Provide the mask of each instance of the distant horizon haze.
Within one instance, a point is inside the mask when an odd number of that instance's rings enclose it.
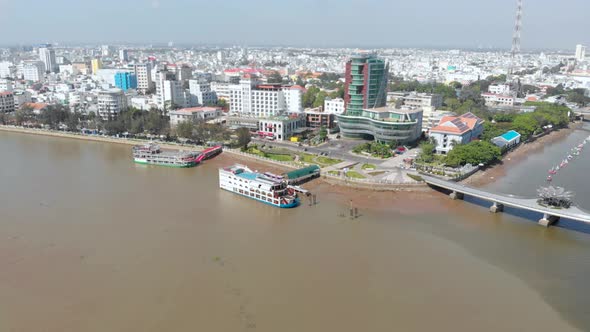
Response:
[[[430,0],[414,1],[384,0],[303,0],[288,2],[265,0],[223,0],[214,2],[198,0],[105,0],[90,3],[74,0],[0,0],[0,18],[6,26],[14,27],[0,41],[4,45],[25,45],[57,42],[61,44],[166,44],[172,41],[176,45],[207,45],[280,46],[332,48],[445,48],[510,50],[516,12],[516,0],[475,1],[469,0]],[[576,44],[590,45],[590,21],[585,17],[590,10],[590,0],[563,0],[558,2],[547,0],[524,0],[522,51],[546,49],[574,51]]]

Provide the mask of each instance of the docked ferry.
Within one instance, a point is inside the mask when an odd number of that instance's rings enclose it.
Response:
[[[219,182],[220,188],[274,206],[282,208],[292,208],[298,206],[300,201],[294,189],[288,186],[287,182],[283,177],[269,173],[257,173],[242,165],[237,164],[232,166],[219,169]]]
[[[196,152],[176,151],[170,151],[162,150],[159,145],[153,143],[149,143],[144,145],[138,145],[133,147],[133,155],[135,163],[174,167],[184,168],[196,166],[200,161],[199,159],[200,153]]]

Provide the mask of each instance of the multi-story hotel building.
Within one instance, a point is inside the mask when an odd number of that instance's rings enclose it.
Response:
[[[153,87],[151,69],[151,63],[141,63],[132,65],[137,81],[137,90],[145,94],[152,90]]]
[[[370,54],[361,54],[352,57],[346,64],[345,75],[345,111],[347,115],[354,116],[360,115],[366,109],[382,107],[386,105],[387,91],[388,66],[384,60]]]
[[[38,49],[39,53],[39,56],[40,60],[44,63],[45,71],[53,72],[57,71],[58,67],[57,66],[55,52],[51,44],[45,44],[47,45],[43,45]]]
[[[397,109],[385,107],[387,98],[387,86],[388,66],[385,61],[369,54],[363,54],[352,57],[346,64],[345,85],[345,113],[338,116],[338,122],[342,135],[346,137],[371,139],[382,142],[396,142],[400,144],[414,142],[420,137],[422,129],[422,109]]]
[[[301,102],[302,92],[301,87],[293,86],[274,85],[272,84],[258,85],[253,81],[249,79],[241,79],[239,85],[230,85],[230,112],[245,115],[262,118],[266,118],[276,116],[285,113],[300,113],[303,111]]]

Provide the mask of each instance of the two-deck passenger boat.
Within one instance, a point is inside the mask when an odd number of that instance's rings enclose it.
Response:
[[[200,153],[192,151],[180,151],[162,150],[159,145],[153,143],[149,143],[144,145],[138,145],[133,147],[133,152],[134,162],[140,164],[146,164],[162,166],[175,167],[183,168],[196,166],[200,160],[198,160]]]
[[[262,174],[251,170],[247,167],[242,165],[237,164],[232,166],[219,169],[219,182],[220,188],[270,205],[282,208],[292,208],[298,206],[300,201],[294,189],[289,186],[287,182],[283,177],[269,173]]]

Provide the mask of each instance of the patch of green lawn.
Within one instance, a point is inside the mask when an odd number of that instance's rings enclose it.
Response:
[[[346,177],[357,179],[365,179],[365,176],[355,171],[349,171],[347,172],[346,173]]]
[[[342,160],[338,159],[334,159],[322,156],[316,158],[317,163],[321,164],[325,166],[331,166],[342,162]]]
[[[300,158],[299,160],[302,162],[311,164],[315,163],[315,156],[311,154],[305,153],[301,153],[303,154],[299,154]]]
[[[294,157],[290,155],[278,154],[266,154],[266,157],[273,160],[278,161],[293,161]]]

